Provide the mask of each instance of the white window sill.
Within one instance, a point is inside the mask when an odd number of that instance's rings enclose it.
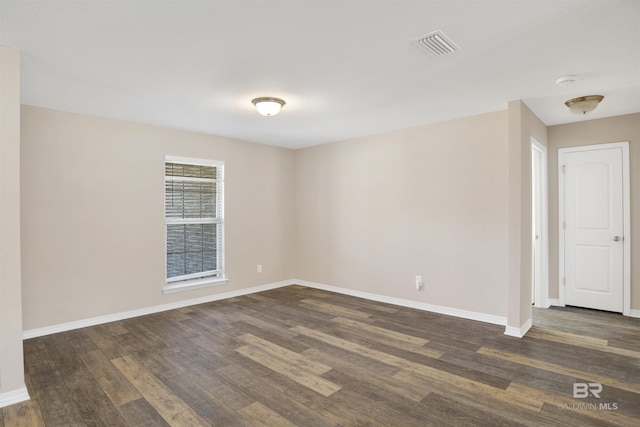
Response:
[[[224,285],[228,283],[228,279],[224,278],[212,277],[214,278],[207,278],[190,280],[179,282],[168,283],[162,290],[163,294],[167,294],[202,288],[206,287],[210,287]]]

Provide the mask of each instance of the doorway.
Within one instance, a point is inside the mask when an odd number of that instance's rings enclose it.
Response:
[[[621,142],[560,149],[558,153],[559,200],[560,280],[559,304],[619,312],[629,315],[630,308],[630,191],[628,142]]]
[[[532,181],[531,191],[532,195],[532,258],[531,281],[532,285],[531,302],[534,307],[549,308],[548,287],[548,211],[547,203],[548,199],[547,192],[547,152],[546,147],[531,137]]]

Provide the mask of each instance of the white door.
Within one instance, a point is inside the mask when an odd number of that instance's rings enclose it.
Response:
[[[618,312],[623,312],[624,302],[625,201],[623,180],[624,164],[623,147],[615,146],[610,148],[609,144],[575,149],[560,150],[559,160],[564,188],[564,214],[561,218],[561,234],[564,230],[564,304]]]
[[[536,307],[549,308],[548,289],[548,236],[547,169],[547,154],[546,147],[531,137],[532,171],[532,275],[531,279],[532,283],[532,302]]]
[[[542,279],[542,184],[542,176],[541,171],[542,155],[541,151],[532,146],[532,303],[539,307],[543,303],[537,295],[541,293]]]

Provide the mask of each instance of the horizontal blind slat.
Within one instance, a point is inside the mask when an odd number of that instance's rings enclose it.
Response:
[[[167,278],[171,277],[194,274],[200,272],[217,269],[217,230],[218,224],[169,224],[167,227]]]
[[[166,236],[167,282],[217,275],[222,271],[223,259],[221,251],[223,242],[222,235],[223,226],[221,219],[223,215],[222,182],[223,175],[222,166],[207,166],[166,161],[165,166],[165,198]]]
[[[165,176],[175,176],[199,178],[206,178],[215,179],[217,174],[217,166],[209,166],[186,164],[181,163],[165,162]]]

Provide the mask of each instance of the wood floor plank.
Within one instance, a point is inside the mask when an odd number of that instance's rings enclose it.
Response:
[[[97,426],[102,425],[124,425],[124,421],[120,416],[114,404],[107,399],[107,395],[104,389],[98,382],[95,377],[82,361],[82,357],[86,351],[100,352],[86,334],[86,329],[76,331],[72,334],[62,334],[54,335],[47,349],[49,356],[55,363],[69,393],[68,399],[74,401],[84,423]],[[76,351],[70,351],[70,347],[76,349]]]
[[[317,310],[309,310],[310,306],[300,304],[294,305],[279,303],[277,301],[259,294],[246,295],[248,299],[256,299],[257,304],[252,306],[263,311],[264,315],[277,322],[292,327],[299,324],[306,325],[317,325],[330,324],[331,319],[337,315]]]
[[[470,384],[455,385],[441,382],[407,371],[401,371],[393,377],[400,381],[430,392],[427,397],[432,393],[436,393],[473,408],[498,416],[508,413],[510,419],[523,424],[537,427],[542,424],[536,418],[544,402],[537,399],[518,396],[511,398],[505,390],[493,389],[482,387],[476,388]]]
[[[595,420],[610,422],[620,426],[638,427],[639,416],[629,416],[618,410],[599,410],[599,403],[588,402],[594,404],[597,409],[592,409],[588,406],[579,403],[574,406],[575,400],[564,394],[551,392],[528,386],[516,382],[512,382],[507,391],[513,395],[522,396],[527,396],[535,398],[552,405],[566,404],[572,408],[571,411],[593,419],[595,424]]]
[[[485,371],[474,366],[470,366],[464,363],[453,362],[446,354],[437,358],[429,357],[399,348],[395,346],[382,344],[373,344],[371,347],[377,350],[411,362],[413,366],[422,366],[437,370],[448,374],[466,378],[470,380],[479,382],[497,388],[504,389],[508,386],[510,379],[504,377],[503,375]],[[456,354],[466,354],[466,351],[460,351]]]
[[[336,394],[336,398],[345,403],[335,410],[340,416],[350,420],[357,425],[385,426],[395,426],[420,427],[424,425],[424,421],[414,419],[406,414],[394,408],[386,402],[376,399],[376,395],[370,396],[344,388]]]
[[[404,359],[354,343],[319,331],[302,326],[298,326],[292,329],[292,330],[309,337],[322,341],[326,343],[355,353],[365,357],[371,358],[398,368],[405,368],[413,365],[412,363]],[[441,353],[433,351],[439,357]]]
[[[609,346],[607,340],[596,338],[590,336],[578,335],[560,331],[537,327],[533,327],[527,334],[528,337],[566,344],[573,345],[579,347],[625,356],[637,359],[640,359],[640,352],[617,347]]]
[[[283,399],[281,393],[273,385],[272,376],[256,374],[255,372],[245,368],[246,365],[238,365],[227,366],[216,371],[216,373],[230,382],[252,397],[266,406],[275,410],[289,421],[297,425],[305,426],[310,425],[320,427],[328,427],[333,426],[336,424],[323,415],[300,403],[294,400],[288,399]]]
[[[117,341],[113,339],[113,335],[108,328],[103,325],[99,325],[85,330],[86,335],[93,341],[100,351],[104,354],[107,359],[113,359],[127,354],[127,350],[122,347]]]
[[[100,350],[94,350],[80,355],[80,357],[87,367],[114,405],[119,406],[141,398],[140,394],[122,374],[117,370]]]
[[[372,314],[356,310],[345,308],[340,306],[309,298],[308,298],[301,301],[301,303],[313,310],[319,311],[325,313],[336,316],[340,316],[360,318],[368,318]]]
[[[640,369],[633,367],[638,361],[625,356],[620,356],[602,352],[544,340],[535,340],[525,337],[520,345],[518,339],[515,344],[503,345],[503,339],[486,344],[491,348],[518,354],[558,365],[576,367],[583,371],[605,376],[627,382],[640,382]],[[532,386],[552,390],[561,387],[571,387],[573,382],[577,381],[576,377],[564,375],[502,360],[489,358],[479,354],[475,363],[483,363],[482,359],[487,360],[487,365],[509,368],[502,374],[515,379],[519,373],[530,378],[524,383]],[[458,358],[459,355],[447,356],[447,359]],[[505,341],[514,341],[512,338]]]
[[[339,325],[333,329],[321,328],[311,328],[357,345],[368,348],[388,354],[395,355],[408,360],[412,360],[416,359],[425,360],[429,359],[433,360],[438,359],[442,356],[442,351],[424,346],[417,346],[401,341],[397,341],[391,338],[383,338],[379,335],[377,335],[364,331]]]
[[[165,343],[161,343],[161,338],[153,335],[143,324],[131,321],[126,325],[130,333],[117,335],[113,338],[128,351],[126,355],[132,356],[143,363],[145,367],[153,373],[165,372],[175,367],[161,354],[166,353],[171,354],[176,350]]]
[[[525,356],[501,350],[493,349],[483,347],[478,350],[478,353],[532,367],[535,367],[543,370],[560,374],[570,376],[591,382],[596,382],[632,392],[640,395],[640,384],[623,381],[600,374],[564,366]]]
[[[155,409],[151,406],[149,402],[143,398],[142,398],[135,401],[125,404],[118,408],[119,412],[126,421],[129,426],[144,427],[168,427],[170,426]]]
[[[523,423],[515,421],[512,417],[506,416],[501,416],[484,410],[483,408],[471,406],[463,402],[449,398],[435,392],[429,394],[421,403],[421,408],[424,412],[429,414],[429,422],[434,421],[437,426],[451,425],[456,427],[460,426],[477,427],[475,426],[508,427],[515,427],[527,425]]]
[[[385,425],[400,425],[405,426],[414,425],[421,426],[428,423],[429,418],[419,403],[426,397],[423,393],[418,393],[411,399],[406,398],[406,393],[400,393],[384,384],[377,383],[367,376],[358,376],[351,372],[345,372],[336,369],[326,374],[325,378],[345,385],[339,398],[352,408],[361,408],[357,411],[366,410],[371,412],[375,420]],[[421,399],[416,401],[417,397]]]
[[[345,359],[333,356],[325,352],[315,348],[310,348],[303,353],[309,357],[332,366],[336,370],[363,378],[367,378],[367,381],[377,387],[388,389],[390,392],[395,393],[405,399],[411,401],[420,402],[428,393],[428,391],[410,386],[395,380],[392,376],[382,374],[373,369],[369,369],[357,363],[352,363]]]
[[[349,340],[334,332],[331,334],[315,329],[310,328],[303,326],[298,326],[291,329],[301,334],[296,339],[306,343],[311,347],[318,348],[340,357],[356,362],[360,360],[362,364],[382,373],[386,373],[390,375],[395,373],[404,366],[401,360],[378,350],[370,348],[370,344],[362,341],[359,337],[355,342]]]
[[[443,356],[443,360],[459,366],[465,366],[475,371],[479,371],[498,378],[509,379],[505,386],[500,388],[506,389],[511,381],[516,380],[524,384],[548,390],[557,390],[569,387],[576,381],[575,377],[568,376],[548,371],[538,369],[534,367],[523,365],[500,359],[490,357],[477,353],[467,352],[465,353],[447,354]]]
[[[245,393],[223,378],[216,374],[216,370],[222,367],[209,363],[206,358],[193,359],[181,353],[176,353],[173,357],[173,362],[184,374],[184,381],[191,383],[195,383],[204,389],[222,403],[235,411],[252,403],[255,399]]]
[[[189,342],[204,340],[209,340],[217,346],[231,348],[241,344],[236,338],[236,333],[237,331],[231,323],[226,323],[223,328],[220,322],[211,322],[209,318],[203,316],[190,319],[188,322],[181,322],[192,328],[200,330],[199,336],[190,338]],[[183,348],[190,346],[187,342]]]
[[[540,400],[523,396],[515,396],[502,389],[494,387],[475,381],[469,379],[427,368],[428,369],[408,369],[402,370],[393,376],[400,381],[415,380],[423,381],[427,379],[430,383],[433,391],[445,389],[459,397],[463,397],[470,400],[480,395],[485,396],[496,401],[508,402],[510,405],[529,410],[533,412],[538,412],[544,403]]]
[[[87,328],[83,328],[81,329],[68,331],[67,333],[62,335],[58,334],[54,334],[54,338],[64,340],[66,344],[69,348],[73,348],[76,352],[80,353],[97,349],[98,348],[94,342],[90,339],[86,332]]]
[[[221,401],[213,394],[199,383],[186,380],[186,374],[182,369],[156,375],[171,391],[185,402],[199,415],[213,425],[217,425],[232,426],[241,424],[236,419],[236,412]]]
[[[640,325],[634,318],[622,316],[621,314],[569,307],[554,307],[544,310],[537,310],[535,313],[535,325],[556,330],[583,335],[587,335],[608,340],[615,336],[640,333]]]
[[[420,375],[427,376],[443,383],[449,383],[456,386],[463,387],[467,387],[477,390],[482,390],[487,393],[494,393],[493,389],[500,389],[507,386],[509,382],[501,379],[487,376],[479,372],[473,373],[466,368],[449,366],[445,369],[441,368],[447,364],[444,362],[437,363],[440,367],[431,366],[431,363],[427,364],[423,364],[385,352],[380,351],[347,341],[343,339],[310,329],[298,326],[295,330],[305,335],[318,339],[335,346],[338,346],[363,356],[372,358],[407,371],[413,372]],[[459,372],[455,373],[451,372],[452,368]],[[526,402],[527,405],[532,402]]]
[[[413,362],[391,355],[367,348],[315,330],[300,326],[292,329],[302,334],[348,350],[367,357],[371,357],[402,369],[393,377],[402,380],[418,375],[438,383],[440,387],[449,387],[461,391],[466,397],[478,392],[504,399],[508,398],[503,389],[496,388],[473,380]],[[543,403],[534,399],[511,399],[512,404],[536,411],[540,409]]]
[[[237,313],[236,318],[239,320],[255,326],[255,327],[271,332],[284,338],[290,338],[297,335],[289,330],[289,326],[285,325],[280,327],[272,321],[267,321],[260,317],[253,315],[253,313],[239,312],[241,313]]]
[[[159,380],[131,357],[125,356],[111,361],[118,369],[138,390],[145,399],[163,418],[170,425],[181,426],[185,425],[204,426],[209,426],[209,424]]]
[[[37,406],[32,403],[26,402],[21,402],[4,408],[0,408],[0,426],[15,427],[44,427],[45,425],[41,415]],[[6,423],[4,422],[5,418],[8,419]]]
[[[398,332],[422,338],[429,341],[425,346],[431,348],[433,343],[438,343],[451,346],[457,349],[469,349],[474,351],[481,346],[486,343],[484,335],[476,332],[470,336],[465,336],[465,334],[459,334],[457,329],[453,330],[457,332],[452,334],[448,327],[435,326],[427,328],[419,326],[422,322],[426,322],[426,319],[421,320],[412,318],[405,322],[400,319],[395,318],[391,319],[381,316],[377,316],[372,323],[373,325]],[[451,329],[456,328],[452,324]]]
[[[315,361],[311,360],[300,354],[274,344],[251,334],[246,334],[239,337],[239,340],[260,350],[297,367],[318,375],[320,375],[332,369],[331,367]]]
[[[109,400],[105,392],[99,384],[82,363],[78,362],[78,368],[63,374],[65,383],[70,394],[66,397],[75,402],[84,424],[94,426],[125,426],[126,422],[121,416],[113,402]]]
[[[28,366],[28,373],[33,385],[31,397],[37,399],[45,425],[83,424],[83,417],[78,407],[87,402],[77,402],[70,398],[72,394],[64,380],[64,378],[50,352],[51,347],[59,337],[47,336],[31,340],[24,347],[30,351],[25,351],[25,361]],[[76,363],[74,350],[70,359],[69,364]]]
[[[0,409],[0,426],[210,426],[298,425],[307,427],[416,426],[614,426],[638,425],[640,411],[640,321],[614,314],[573,308],[534,309],[534,327],[522,340],[503,335],[503,327],[299,286],[291,286],[31,339],[24,341],[25,379],[32,400]],[[595,382],[603,385],[602,398],[573,399],[572,390],[574,382]]]
[[[341,317],[337,317],[331,320],[346,327],[360,331],[365,331],[375,336],[378,336],[384,339],[392,339],[397,341],[404,342],[417,346],[423,346],[429,342],[428,340],[410,335],[376,326]]]
[[[333,383],[300,367],[288,363],[252,346],[244,346],[235,350],[244,356],[253,360],[294,381],[311,389],[324,396],[329,396],[341,389],[341,386]]]
[[[336,405],[332,398],[327,398],[306,387],[259,364],[251,362],[244,362],[244,359],[236,359],[236,362],[215,372],[248,395],[268,406],[277,409],[282,413],[286,414],[289,419],[299,425],[325,427],[350,424],[332,412]]]
[[[263,329],[258,327],[253,324],[249,324],[244,320],[233,324],[238,327],[237,335],[238,337],[243,335],[250,334],[258,337],[273,344],[291,351],[295,353],[300,353],[308,348],[307,346],[298,342],[296,339],[291,339],[297,335],[288,328],[286,329],[289,334],[282,334],[278,332]]]
[[[295,424],[293,424],[276,412],[265,406],[259,402],[255,402],[243,408],[238,411],[239,414],[251,420],[252,424],[259,427],[271,427],[275,426],[288,427],[295,427]]]
[[[327,343],[304,335],[298,335],[295,339],[300,342],[306,344],[311,349],[321,351],[329,355],[346,363],[358,366],[366,370],[390,377],[394,374],[398,372],[400,368],[380,361]]]
[[[127,334],[130,332],[124,325],[124,321],[121,320],[100,325],[99,326],[106,328],[109,332],[109,334],[114,335]]]

